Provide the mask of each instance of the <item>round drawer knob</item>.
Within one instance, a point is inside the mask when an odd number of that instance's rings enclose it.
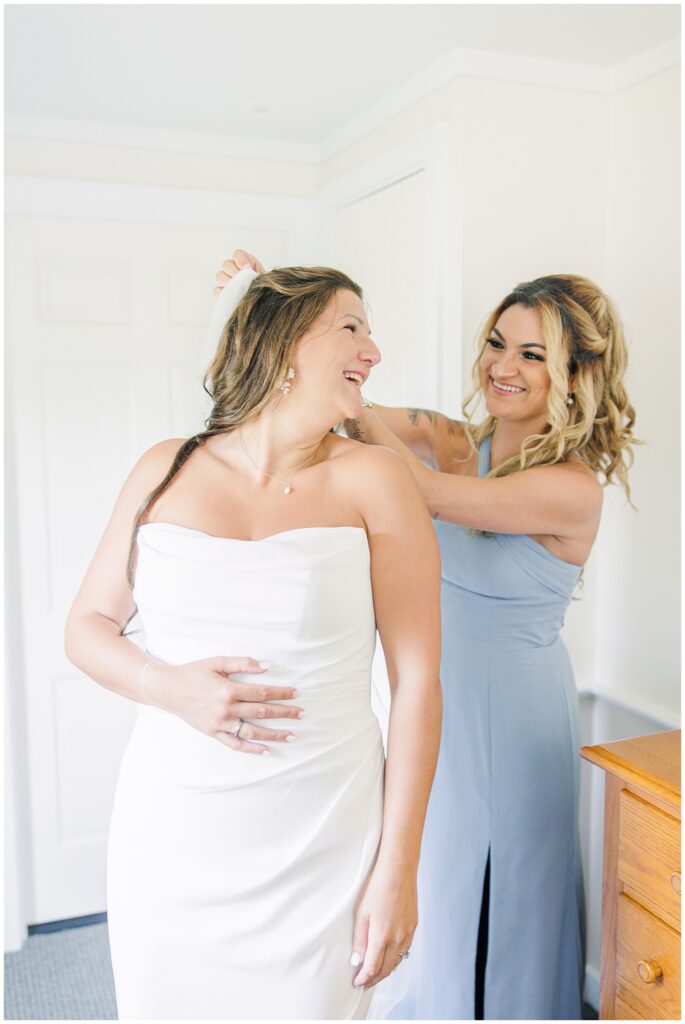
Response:
[[[681,875],[678,873],[673,873],[671,876],[671,882],[672,888],[677,894],[681,895]]]
[[[663,973],[661,967],[654,961],[649,961],[641,960],[638,964],[637,969],[640,977],[643,982],[647,984],[653,984]]]

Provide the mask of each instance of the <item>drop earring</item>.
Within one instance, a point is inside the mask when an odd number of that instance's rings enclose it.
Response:
[[[287,395],[292,387],[291,381],[296,377],[295,371],[293,367],[289,367],[287,373],[286,380],[278,387]]]
[[[568,407],[572,406],[574,402],[574,397],[573,393],[568,393],[566,398],[565,403]]]

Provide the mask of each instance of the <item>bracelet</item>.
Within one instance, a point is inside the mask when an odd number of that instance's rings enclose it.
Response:
[[[139,684],[143,699],[143,703],[147,705],[151,703],[146,692],[144,677],[146,670],[151,666],[159,663],[157,659],[151,659],[145,664],[141,670],[139,678]]]
[[[367,408],[373,408],[373,403],[367,398],[363,395],[362,396],[362,405]]]

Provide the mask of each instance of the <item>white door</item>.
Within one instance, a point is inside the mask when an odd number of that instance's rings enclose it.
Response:
[[[431,334],[436,312],[429,307],[432,296],[429,284],[431,274],[437,272],[431,267],[426,172],[420,171],[339,208],[335,216],[335,243],[336,265],[359,283],[365,292],[372,334],[383,355],[382,361],[374,370],[366,391],[381,404],[436,407],[439,397],[437,367],[439,345],[436,333]]]
[[[20,773],[27,772],[27,800],[22,809],[29,838],[28,924],[102,912],[105,908],[105,841],[118,763],[132,724],[134,705],[98,686],[72,667],[63,653],[63,631],[67,611],[103,529],[123,479],[142,452],[161,438],[187,435],[200,429],[204,406],[199,359],[209,316],[214,270],[237,243],[252,249],[267,263],[287,263],[288,241],[286,231],[59,218],[12,216],[7,223],[8,393],[8,442],[11,447],[8,514],[10,590],[17,603],[18,628],[11,637],[10,720]]]

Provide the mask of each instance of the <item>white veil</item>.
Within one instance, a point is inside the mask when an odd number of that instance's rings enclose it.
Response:
[[[202,352],[202,372],[204,373],[211,363],[224,327],[226,323],[258,274],[249,266],[241,269],[225,286],[215,302],[209,326],[206,334]]]

